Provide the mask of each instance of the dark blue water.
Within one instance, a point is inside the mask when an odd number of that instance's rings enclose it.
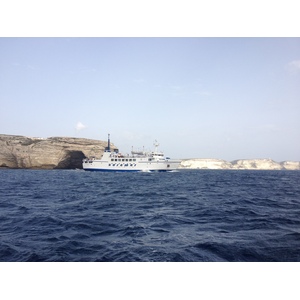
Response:
[[[0,170],[0,261],[192,261],[300,261],[300,171],[244,171],[204,170],[163,173],[104,173],[69,170]]]

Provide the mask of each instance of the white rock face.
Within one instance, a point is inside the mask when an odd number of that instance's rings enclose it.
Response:
[[[282,166],[278,163],[270,159],[252,159],[248,160],[239,160],[231,162],[233,170],[234,169],[249,169],[271,170],[281,170],[282,168]]]
[[[181,162],[180,168],[185,169],[222,169],[245,170],[300,170],[300,162],[296,162],[286,161],[279,163],[274,161],[270,159],[249,159],[237,160],[230,162],[224,160],[216,159],[188,159]]]
[[[181,163],[180,168],[193,169],[231,169],[231,164],[228,162],[224,160],[214,159],[191,159],[187,160],[183,160]]]
[[[290,161],[283,161],[285,162],[281,162],[281,167],[282,165],[283,169],[290,170],[300,170],[300,162]]]

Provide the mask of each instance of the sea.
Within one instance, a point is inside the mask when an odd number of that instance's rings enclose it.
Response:
[[[1,169],[0,177],[0,262],[7,262],[300,262],[300,171],[216,170],[183,170],[162,173],[150,172],[127,173],[119,172],[113,173],[91,172],[80,170],[25,170]]]

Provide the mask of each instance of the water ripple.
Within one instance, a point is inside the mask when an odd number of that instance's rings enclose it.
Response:
[[[7,261],[300,261],[300,219],[300,171],[232,171],[206,170],[165,173],[93,173],[69,170],[42,171],[26,170],[0,170],[0,224],[1,228],[0,245],[0,261]]]

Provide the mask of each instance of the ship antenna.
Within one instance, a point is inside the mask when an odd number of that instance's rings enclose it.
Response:
[[[155,150],[155,152],[158,152],[158,148],[159,144],[156,139],[154,142]]]

